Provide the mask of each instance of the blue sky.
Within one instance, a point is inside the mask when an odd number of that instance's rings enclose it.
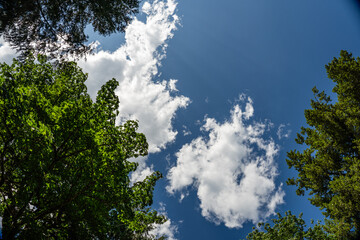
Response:
[[[343,49],[351,51],[355,56],[359,56],[360,17],[352,1],[286,1],[241,1],[237,0],[217,1],[202,0],[186,1],[161,1],[147,7],[147,11],[157,10],[148,15],[142,14],[137,17],[142,23],[129,28],[126,34],[115,35],[100,41],[102,49],[113,51],[133,41],[138,42],[140,47],[129,47],[128,52],[135,51],[131,61],[141,61],[134,69],[152,74],[141,91],[130,91],[133,81],[139,81],[144,75],[135,76],[131,73],[125,77],[125,86],[119,91],[120,103],[131,107],[121,109],[125,116],[139,119],[141,125],[148,125],[142,129],[154,147],[145,163],[143,171],[144,176],[152,170],[159,170],[165,175],[155,189],[155,208],[161,208],[172,221],[161,229],[174,239],[239,239],[245,237],[257,220],[271,220],[271,213],[290,210],[296,214],[303,212],[306,220],[323,218],[319,210],[309,204],[307,198],[295,195],[295,188],[286,186],[285,179],[296,175],[286,164],[286,152],[299,147],[294,143],[294,138],[301,126],[305,124],[304,110],[309,107],[313,85],[330,92],[333,84],[327,78],[324,66]],[[273,143],[277,153],[266,159],[266,151],[254,143],[249,143],[249,133],[243,129],[263,125],[264,132],[255,137],[256,141],[269,145]],[[253,115],[247,120],[245,115],[233,117],[231,111],[237,106],[246,113],[247,98],[252,98]],[[177,91],[168,86],[156,91],[152,83],[176,81],[175,86]],[[258,169],[248,170],[257,157],[263,159],[256,164],[264,164],[269,173]],[[150,50],[141,49],[146,44],[157,50],[150,55],[136,56]],[[142,69],[143,65],[154,59],[155,70],[150,68]],[[267,206],[272,199],[276,199],[274,211]],[[161,22],[157,27],[152,24],[151,16]],[[160,12],[175,6],[172,13]],[[144,115],[139,113],[149,108],[153,110]],[[282,129],[281,138],[277,137],[278,129]],[[115,62],[114,67],[127,65]],[[90,58],[84,67],[92,64]],[[153,92],[148,96],[144,96],[144,92]],[[266,175],[266,180],[261,179],[262,174]]]
[[[138,159],[140,168],[132,177],[133,181],[141,180],[145,176],[155,170],[160,170],[165,177],[156,185],[153,207],[166,214],[170,220],[163,226],[158,227],[154,233],[168,234],[169,239],[243,239],[258,220],[269,221],[275,212],[285,213],[288,209],[297,214],[303,212],[305,221],[324,219],[319,210],[309,204],[307,197],[296,196],[294,187],[288,187],[285,183],[288,177],[296,176],[296,172],[288,169],[285,160],[287,151],[301,148],[295,144],[294,139],[301,126],[305,125],[304,110],[309,107],[313,87],[330,92],[333,84],[327,78],[324,65],[339,55],[341,49],[347,50],[360,57],[360,14],[354,1],[344,0],[311,1],[259,0],[226,0],[222,1],[206,0],[161,0],[142,3],[142,11],[124,33],[101,37],[89,31],[91,42],[96,40],[100,43],[98,53],[78,62],[89,75],[88,86],[89,93],[93,96],[104,82],[114,77],[121,83],[117,93],[121,101],[119,123],[129,119],[139,119],[140,131],[145,133],[150,144],[150,155],[146,158]],[[4,43],[0,48],[0,59],[8,62],[13,53]]]

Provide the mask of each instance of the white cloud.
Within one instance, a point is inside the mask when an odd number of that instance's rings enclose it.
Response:
[[[87,61],[80,61],[79,65],[90,74],[87,83],[90,94],[94,97],[101,86],[108,80],[114,77],[119,81],[120,85],[116,92],[120,100],[120,122],[130,119],[135,119],[139,121],[139,131],[144,133],[148,139],[150,153],[157,152],[165,148],[167,144],[174,141],[177,133],[172,126],[172,121],[178,108],[185,108],[189,103],[189,99],[176,93],[176,80],[172,79],[168,81],[164,80],[156,82],[152,79],[158,75],[158,67],[166,54],[167,40],[173,37],[173,31],[175,30],[179,20],[175,12],[177,5],[174,0],[162,1],[155,0],[153,3],[145,2],[141,11],[147,15],[146,22],[142,22],[136,19],[127,27],[125,35],[126,43],[113,53],[102,51],[87,57]]]
[[[168,220],[163,224],[155,224],[154,226],[155,228],[148,233],[156,237],[166,236],[168,240],[176,240],[175,235],[178,231],[178,227],[172,223],[171,219],[168,218]],[[165,205],[164,203],[160,203],[161,206],[159,210],[157,211],[161,214],[166,216],[167,217],[167,214],[165,209]]]
[[[279,128],[278,126],[277,135],[279,140],[283,138],[289,138],[290,134],[291,134],[291,130],[290,129],[286,130],[285,128],[288,126],[284,124],[280,124]]]
[[[139,157],[135,159],[134,158],[130,159],[131,161],[139,163],[138,164],[137,170],[133,172],[130,177],[130,184],[132,185],[137,182],[142,181],[148,176],[152,174],[154,172],[153,167],[153,165],[149,166],[148,167],[146,163],[147,157]]]
[[[183,127],[182,133],[183,131],[183,136],[191,135],[192,134],[190,130],[189,130],[187,126],[183,125],[182,127]]]
[[[3,38],[1,36],[0,39],[0,62],[4,62],[8,64],[12,64],[11,63],[13,59],[13,58],[17,57],[16,50],[12,49],[9,44],[10,43],[5,42]]]
[[[263,135],[268,127],[266,123],[248,122],[255,112],[250,98],[245,99],[244,96],[240,96],[240,101],[247,101],[244,112],[239,105],[235,105],[231,112],[231,119],[219,124],[215,119],[206,117],[202,130],[208,132],[208,136],[195,138],[191,143],[185,145],[176,153],[177,159],[177,165],[170,170],[167,176],[169,183],[166,190],[171,193],[180,192],[181,199],[185,197],[188,186],[196,187],[202,214],[205,218],[218,224],[223,223],[230,228],[242,227],[242,224],[246,221],[256,222],[274,213],[276,206],[283,203],[284,193],[280,187],[276,187],[274,180],[278,173],[274,159],[279,149],[272,139],[264,139]]]

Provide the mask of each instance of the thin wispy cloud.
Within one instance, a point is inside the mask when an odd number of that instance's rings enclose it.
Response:
[[[191,135],[192,134],[190,130],[189,130],[187,126],[183,125],[182,128],[183,126],[182,134],[183,132],[183,136]]]
[[[242,227],[243,223],[247,221],[257,222],[274,213],[276,207],[283,202],[284,193],[280,186],[276,186],[275,178],[278,174],[277,167],[274,159],[278,152],[278,147],[273,140],[264,138],[264,133],[268,127],[267,123],[249,122],[255,112],[250,98],[245,99],[242,94],[239,101],[246,102],[244,111],[239,104],[235,105],[231,111],[231,119],[219,124],[215,119],[206,117],[205,122],[201,128],[207,136],[197,138],[186,144],[176,153],[177,163],[169,172],[167,176],[169,183],[166,190],[172,194],[180,191],[180,199],[184,198],[190,186],[196,189],[200,203],[201,213],[205,218],[218,224],[223,223],[230,228]]]
[[[288,125],[282,124],[280,124],[279,128],[278,126],[277,135],[279,140],[285,138],[289,138],[291,134],[291,130],[286,128],[288,128]]]

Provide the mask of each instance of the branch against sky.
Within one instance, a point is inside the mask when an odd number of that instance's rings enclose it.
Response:
[[[74,1],[65,0],[59,1],[50,1],[40,0],[32,1],[10,0],[2,0],[0,3],[0,34],[12,47],[25,54],[29,51],[42,54],[46,54],[53,58],[60,58],[69,56],[81,56],[91,51],[92,47],[86,44],[88,38],[85,29],[91,25],[95,32],[102,35],[109,35],[116,32],[123,32],[132,19],[134,14],[138,12],[139,4],[139,0],[95,0],[86,1],[82,0]]]
[[[326,217],[331,218],[327,222],[327,230],[341,239],[360,239],[360,233],[360,151],[360,68],[360,58],[356,58],[346,51],[342,50],[339,57],[332,60],[326,67],[328,78],[335,83],[332,92],[336,94],[334,102],[324,91],[319,91],[315,86],[313,89],[314,97],[311,101],[311,108],[305,110],[304,114],[306,119],[307,127],[301,127],[301,132],[297,134],[296,143],[302,145],[300,151],[296,149],[288,152],[286,161],[289,167],[295,169],[298,173],[297,177],[288,179],[287,184],[297,186],[296,194],[303,196],[308,189],[311,196],[310,202],[321,209]]]
[[[154,225],[154,229],[149,232],[149,234],[155,236],[155,237],[166,236],[167,238],[167,240],[174,240],[176,239],[175,236],[178,231],[178,228],[176,224],[175,226],[169,218],[165,223],[161,224],[156,224]],[[160,202],[160,207],[158,210],[159,213],[167,217],[166,209],[166,205],[164,203]]]

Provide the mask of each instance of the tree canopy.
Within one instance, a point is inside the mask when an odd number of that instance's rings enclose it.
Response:
[[[313,87],[314,98],[311,102],[311,109],[304,110],[308,127],[302,127],[296,139],[296,143],[307,146],[303,151],[294,150],[289,152],[287,162],[290,168],[298,170],[298,178],[288,179],[288,184],[297,186],[297,195],[303,195],[307,189],[312,196],[309,200],[314,205],[323,209],[325,216],[331,218],[327,223],[327,229],[330,233],[334,233],[340,239],[360,239],[360,158],[359,154],[360,148],[360,58],[355,59],[352,54],[342,50],[339,58],[334,58],[332,62],[326,65],[328,76],[335,84],[333,91],[338,99],[335,103],[326,93]]]
[[[162,223],[167,220],[151,208],[154,184],[162,175],[157,171],[143,180],[132,185],[129,179],[129,174],[136,170],[137,164],[127,159],[146,155],[148,147],[145,136],[137,131],[138,125],[137,121],[128,121],[119,127],[115,122],[118,112],[119,101],[114,92],[119,83],[114,79],[109,81],[99,90],[95,103],[88,94],[84,83],[87,77],[74,62],[62,63],[56,67],[46,62],[45,57],[39,57],[38,62],[33,58],[29,58],[24,62],[14,61],[12,65],[0,64],[0,214],[2,218],[2,234],[5,239],[19,238],[24,239],[147,239],[152,237],[147,233],[152,229],[154,223]]]
[[[88,25],[92,25],[93,29],[101,35],[108,35],[115,32],[123,31],[131,20],[133,15],[138,12],[139,0],[79,0],[75,1],[69,0],[36,0],[32,1],[26,0],[0,0],[0,35],[14,47],[18,50],[23,51],[31,51],[37,53],[50,53],[51,56],[58,57],[68,54],[77,55],[81,55],[89,51],[91,47],[84,45],[88,38],[85,33],[85,29]]]
[[[274,239],[288,240],[292,239],[297,240],[303,240],[307,239],[312,240],[329,240],[331,239],[324,230],[322,225],[318,223],[311,227],[307,228],[305,222],[302,218],[302,213],[298,217],[294,215],[289,211],[283,216],[278,213],[277,216],[279,218],[271,220],[274,222],[273,227],[268,223],[259,223],[257,230],[254,226],[252,231],[246,238],[249,240],[276,240]]]
[[[255,240],[280,239],[360,239],[360,160],[359,156],[360,146],[360,58],[355,59],[352,54],[342,50],[339,58],[334,58],[332,62],[326,65],[328,76],[335,84],[333,91],[337,99],[333,101],[324,91],[320,92],[315,86],[313,89],[314,97],[311,101],[311,109],[305,110],[305,116],[308,126],[302,127],[295,140],[298,144],[306,146],[302,151],[294,150],[288,152],[287,166],[298,171],[298,178],[288,179],[287,184],[297,186],[297,195],[304,195],[306,191],[311,195],[310,202],[321,209],[326,217],[324,226],[318,223],[313,227],[307,228],[301,216],[297,217],[288,212],[284,216],[278,215],[278,219],[272,219],[274,225],[259,223],[259,229],[253,228],[252,232],[248,234],[247,239]],[[265,231],[260,231],[262,226]]]

